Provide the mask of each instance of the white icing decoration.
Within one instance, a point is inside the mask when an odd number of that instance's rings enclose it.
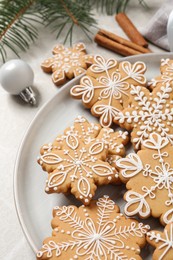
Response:
[[[97,174],[101,177],[108,177],[113,174],[113,169],[108,163],[101,160],[101,155],[104,150],[105,152],[104,143],[99,141],[92,142],[89,146],[85,146],[78,150],[78,148],[81,144],[79,142],[79,138],[73,134],[69,134],[63,137],[66,145],[69,149],[65,149],[59,152],[62,154],[62,151],[64,155],[61,160],[57,167],[51,174],[48,178],[48,182],[46,184],[46,191],[50,192],[53,187],[53,191],[56,191],[58,186],[65,182],[68,175],[72,182],[77,182],[78,191],[82,200],[85,194],[85,197],[89,197],[91,187],[89,186],[91,185],[87,178],[93,178],[93,174]],[[71,184],[73,194],[73,183],[72,186]],[[83,190],[86,189],[86,194]],[[85,199],[85,202],[90,201]],[[55,165],[57,163],[55,160]],[[59,159],[58,155],[57,156]]]
[[[168,83],[169,84],[171,84],[173,80],[173,62],[172,60],[170,64],[170,59],[162,59],[161,62],[161,69],[162,75],[160,75],[160,77],[152,79],[148,84],[150,86],[155,87],[159,84],[163,84],[161,85],[164,86]]]
[[[114,100],[119,100],[122,105],[123,101],[122,100],[124,96],[128,96],[128,92],[130,88],[129,79],[133,79],[136,83],[141,84],[145,84],[146,80],[143,74],[146,68],[145,64],[141,62],[137,62],[132,65],[128,62],[121,62],[122,70],[126,73],[123,77],[118,69],[110,74],[109,69],[116,67],[117,61],[113,59],[106,60],[101,56],[97,55],[95,58],[95,63],[90,68],[91,71],[95,73],[100,73],[104,72],[104,76],[102,75],[97,77],[96,79],[98,82],[97,84],[93,83],[90,77],[86,76],[82,79],[80,85],[72,87],[71,92],[70,92],[72,96],[82,98],[83,103],[88,104],[94,100],[95,103],[95,104],[92,108],[95,114],[101,116],[100,121],[101,125],[109,127],[112,123],[113,120],[117,115],[120,111],[116,107],[114,104]],[[95,91],[99,91],[98,100],[102,100],[99,102],[95,101],[94,98],[95,96]],[[106,104],[105,104],[104,100],[107,99]]]
[[[169,224],[169,223],[173,223],[173,208],[169,210],[163,215],[163,219],[164,223]],[[173,203],[173,196],[172,198],[172,205]],[[171,203],[168,204],[171,205]]]
[[[78,187],[77,185],[78,190],[82,196],[87,197],[89,196],[90,190],[90,185],[88,181],[85,177],[81,177],[78,181]]]
[[[81,80],[81,85],[77,85],[73,87],[72,87],[70,91],[71,95],[78,97],[82,96],[82,101],[85,103],[89,103],[92,99],[94,95],[94,87],[92,82],[89,77],[84,76]]]
[[[166,137],[162,137],[158,134],[156,133],[152,133],[151,135],[150,133],[150,138],[146,140],[143,141],[143,146],[147,148],[152,149],[159,150],[165,147],[169,142],[169,141]]]
[[[126,122],[132,125],[137,123],[137,130],[136,137],[131,140],[135,145],[135,149],[139,149],[141,144],[144,140],[148,138],[150,133],[157,129],[157,130],[162,136],[167,138],[172,145],[173,143],[173,135],[170,131],[170,125],[165,125],[165,121],[173,123],[173,108],[170,100],[170,96],[173,90],[168,83],[166,86],[161,88],[161,90],[157,92],[157,94],[151,102],[145,94],[140,86],[134,87],[136,86],[131,86],[131,94],[136,102],[138,102],[138,107],[133,108],[131,107],[129,111],[122,112],[114,118],[120,122],[121,124]],[[170,104],[170,108],[166,107],[167,104]]]
[[[85,44],[80,42],[80,43],[75,44],[75,45],[72,47],[78,51],[85,51],[86,47]]]
[[[38,259],[39,258],[43,256],[43,253],[46,253],[46,255],[48,258],[52,257],[52,253],[53,251],[55,252],[55,256],[59,256],[61,254],[61,250],[58,244],[57,244],[53,241],[49,241],[48,244],[44,244],[42,247],[43,251],[39,251],[37,254]]]
[[[90,142],[95,140],[95,138],[98,134],[100,130],[100,129],[96,124],[90,123],[82,116],[78,116],[75,120],[75,125],[77,122],[78,126],[76,129],[76,125],[71,127],[70,128],[66,133],[68,135],[73,135],[77,137],[78,139],[79,135],[79,131],[84,140],[85,145],[86,144],[90,143]],[[78,128],[79,126],[80,128]],[[80,131],[78,130],[80,129]]]
[[[154,231],[148,232],[147,235],[148,236],[150,240],[154,240],[157,243],[161,243],[160,246],[157,247],[157,251],[161,250],[164,252],[159,256],[158,260],[168,259],[167,257],[167,253],[171,250],[173,250],[173,224],[170,224],[170,227],[169,234],[167,229],[164,230],[164,237]],[[171,260],[170,257],[169,259]]]
[[[108,98],[111,96],[115,99],[121,99],[123,94],[124,95],[127,96],[127,91],[129,88],[129,84],[128,82],[124,82],[125,79],[123,78],[122,80],[120,72],[113,72],[110,77],[107,74],[107,77],[103,76],[102,75],[99,79],[99,82],[103,84],[105,86],[96,87],[94,88],[103,88],[103,89],[100,93],[100,97],[104,99]],[[105,87],[106,85],[106,89]]]
[[[84,213],[88,216],[83,221],[79,213],[78,215],[78,211],[75,211],[73,206],[67,206],[53,208],[56,212],[56,216],[62,221],[70,226],[72,230],[69,235],[70,236],[69,240],[66,239],[56,243],[51,239],[48,243],[43,245],[42,250],[37,253],[37,257],[41,258],[44,254],[45,259],[53,256],[53,252],[57,257],[68,250],[73,249],[74,255],[71,259],[79,257],[84,256],[86,260],[102,259],[109,260],[107,259],[125,260],[129,260],[128,256],[124,254],[124,250],[128,248],[134,256],[140,252],[138,245],[132,247],[128,246],[130,241],[133,237],[144,238],[149,226],[138,223],[131,220],[124,223],[123,215],[115,210],[115,203],[106,196],[102,197],[96,203],[97,207],[96,216],[92,219],[88,213]],[[115,212],[115,221],[110,219],[113,213]],[[133,257],[129,258],[133,260]]]
[[[63,71],[57,70],[52,74],[52,78],[55,83],[57,83],[64,79],[65,79],[65,72]]]
[[[117,165],[120,169],[122,176],[128,179],[133,179],[137,174],[142,175],[147,178],[151,179],[153,181],[153,185],[151,181],[149,187],[143,186],[139,183],[142,191],[138,192],[131,190],[126,193],[126,199],[127,203],[125,207],[125,212],[129,217],[138,213],[143,217],[148,217],[150,213],[150,207],[148,202],[151,200],[157,200],[157,194],[161,194],[163,192],[167,191],[167,199],[164,204],[166,205],[160,208],[160,215],[163,215],[163,220],[165,224],[173,221],[173,169],[170,157],[172,158],[172,154],[166,151],[168,143],[168,140],[157,133],[151,133],[147,141],[146,139],[143,143],[143,146],[147,149],[143,151],[143,157],[147,153],[148,149],[153,151],[152,155],[148,164],[143,165],[142,157],[139,155],[133,154],[128,155],[127,158],[123,158],[118,160]],[[129,208],[133,205],[133,211]]]
[[[76,123],[82,123],[86,122],[86,120],[83,116],[79,115],[75,120]]]
[[[95,155],[102,152],[104,149],[104,143],[102,142],[98,142],[94,143],[94,144],[90,146],[89,151],[90,154]]]
[[[161,59],[161,66],[164,66],[169,64],[170,59],[168,58],[166,59]]]
[[[113,173],[112,169],[108,166],[107,165],[95,164],[97,165],[93,165],[92,168],[93,172],[98,175],[101,176],[108,176],[113,174]]]
[[[107,61],[100,55],[95,55],[94,60],[95,64],[93,64],[90,68],[92,72],[96,73],[100,73],[112,68],[116,66],[117,65],[117,61],[114,59],[108,59]]]
[[[100,124],[104,127],[108,127],[112,124],[113,118],[115,118],[120,111],[114,107],[109,105],[105,105],[99,104],[101,105],[94,105],[93,108],[94,113],[98,114],[99,116],[100,114]]]
[[[53,145],[54,144],[50,143],[46,145],[45,145],[42,147],[43,149],[44,150],[48,152],[49,152],[53,149]]]
[[[166,67],[165,71],[169,73],[173,73],[173,61],[169,60],[171,59],[164,59],[166,60],[162,59],[161,64],[161,66],[166,66]],[[171,63],[169,62],[171,61]]]
[[[126,194],[126,200],[127,202],[124,208],[124,211],[127,216],[133,216],[137,214],[138,214],[142,217],[148,217],[150,213],[150,208],[146,200],[145,201],[145,197],[136,192],[130,191],[129,190]],[[129,210],[129,207],[133,206],[131,205],[136,206],[135,209],[131,210]]]
[[[117,161],[116,164],[120,169],[121,167],[121,172],[122,176],[126,178],[130,178],[138,174],[143,169],[143,165],[141,160],[139,156],[136,154],[130,153],[126,158],[122,158]]]
[[[41,161],[42,161],[47,164],[51,165],[52,164],[56,164],[62,161],[62,158],[56,154],[52,153],[47,153],[45,154],[40,157]]]
[[[78,147],[79,143],[78,140],[75,135],[69,135],[71,134],[67,135],[66,140],[66,142],[69,147],[74,150]]]
[[[150,79],[152,80],[148,82],[148,85],[154,87],[156,87],[160,82],[163,86],[166,85],[168,82],[170,84],[172,80],[173,82],[173,77],[166,75],[162,74],[164,75],[161,75],[159,79]]]
[[[49,188],[56,187],[62,184],[66,178],[67,176],[67,172],[60,172],[53,174],[48,181],[47,185]]]
[[[124,71],[129,77],[130,78],[131,78],[138,82],[137,83],[141,84],[145,84],[146,83],[146,79],[144,75],[142,74],[144,73],[146,69],[146,65],[142,62],[137,62],[132,65],[130,62],[126,61],[125,61],[121,63],[122,65],[122,67]]]

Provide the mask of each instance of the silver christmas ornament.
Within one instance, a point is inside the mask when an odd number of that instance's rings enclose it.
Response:
[[[33,83],[34,75],[33,71],[29,65],[25,62],[22,60],[18,59],[14,59],[5,63],[0,69],[0,83],[4,89],[8,92],[13,95],[20,95],[20,96],[24,101],[33,105],[37,104],[36,103],[35,93],[33,91],[31,87]]]

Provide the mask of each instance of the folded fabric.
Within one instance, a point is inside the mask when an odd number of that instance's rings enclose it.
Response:
[[[173,0],[166,0],[168,1],[164,1],[164,3],[159,9],[149,22],[146,27],[141,30],[142,35],[151,42],[156,45],[166,50],[170,51],[167,34],[167,24],[169,16],[169,15],[173,9]]]

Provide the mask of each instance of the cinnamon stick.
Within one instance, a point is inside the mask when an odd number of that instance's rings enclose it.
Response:
[[[152,52],[148,49],[138,45],[117,35],[115,34],[102,29],[101,28],[98,32],[98,34],[99,34],[108,38],[116,42],[121,44],[122,45],[126,46],[142,53],[150,53]]]
[[[95,42],[101,46],[102,46],[115,52],[120,54],[124,56],[127,56],[140,54],[142,53],[138,51],[123,45],[101,35],[97,33],[94,39]]]
[[[130,19],[129,19],[125,13],[118,13],[115,17],[117,22],[126,34],[130,39],[133,42],[139,45],[144,47],[148,47],[148,43],[147,42],[137,29]]]

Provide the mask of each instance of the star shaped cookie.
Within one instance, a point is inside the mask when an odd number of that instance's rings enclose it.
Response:
[[[132,130],[131,135],[131,140],[135,150],[141,149],[141,142],[148,138],[151,132],[156,132],[167,138],[172,145],[173,143],[173,90],[172,86],[168,83],[164,86],[159,86],[155,88],[152,93],[147,89],[143,87],[137,86],[131,86],[130,94],[131,94],[129,107],[123,110],[119,115],[115,117],[115,121],[119,121],[120,126],[125,128],[128,130]]]
[[[65,83],[67,79],[71,79],[81,74],[85,73],[86,69],[92,64],[93,60],[93,56],[91,55],[86,55],[86,48],[84,44],[82,43],[76,43],[72,48],[68,48],[62,45],[57,45],[53,50],[53,52],[54,56],[45,60],[41,65],[43,71],[49,73],[53,73],[52,75],[52,79],[54,83],[58,86],[63,84]]]
[[[146,241],[145,236],[150,226],[137,222],[136,220],[127,218],[119,212],[119,208],[108,196],[104,196],[96,201],[92,201],[90,206],[82,206],[78,208],[74,206],[55,207],[53,211],[53,217],[52,225],[53,231],[52,236],[44,240],[42,248],[37,254],[37,259],[51,259],[49,260],[58,259],[63,259],[108,260],[117,259],[130,260],[134,259],[138,260],[142,260],[139,254]]]
[[[136,153],[132,153],[128,154],[126,158],[122,158],[117,161],[117,166],[119,169],[119,176],[121,180],[126,184],[127,191],[124,197],[127,203],[124,210],[127,216],[133,216],[137,214],[142,218],[147,218],[151,215],[156,218],[160,218],[161,223],[164,225],[173,222],[173,147],[167,138],[162,136],[157,133],[151,133],[147,140],[143,141],[142,145],[141,150]]]
[[[91,109],[91,113],[95,116],[100,118],[100,123],[102,127],[109,127],[112,123],[115,118],[124,108],[128,106],[129,97],[131,88],[131,84],[145,86],[146,82],[144,75],[146,68],[145,64],[142,62],[137,62],[133,64],[127,61],[121,62],[120,64],[114,59],[105,60],[102,56],[96,55],[94,58],[94,63],[86,72],[87,75],[82,78],[79,85],[72,87],[70,92],[72,96],[77,99],[82,99],[83,105],[88,108]]]
[[[103,129],[97,124],[90,123],[83,117],[79,116],[75,121],[73,126],[66,129],[63,135],[59,135],[54,142],[44,145],[43,146],[40,151],[41,155],[37,161],[48,174],[48,179],[46,182],[46,186],[45,191],[48,193],[67,193],[69,190],[79,200],[80,200],[85,204],[89,204],[93,196],[98,185],[102,185],[110,183],[119,183],[119,176],[117,170],[115,169],[116,165],[116,161],[119,156],[123,156],[125,153],[124,145],[129,141],[128,132],[119,131],[115,132],[111,129]]]

